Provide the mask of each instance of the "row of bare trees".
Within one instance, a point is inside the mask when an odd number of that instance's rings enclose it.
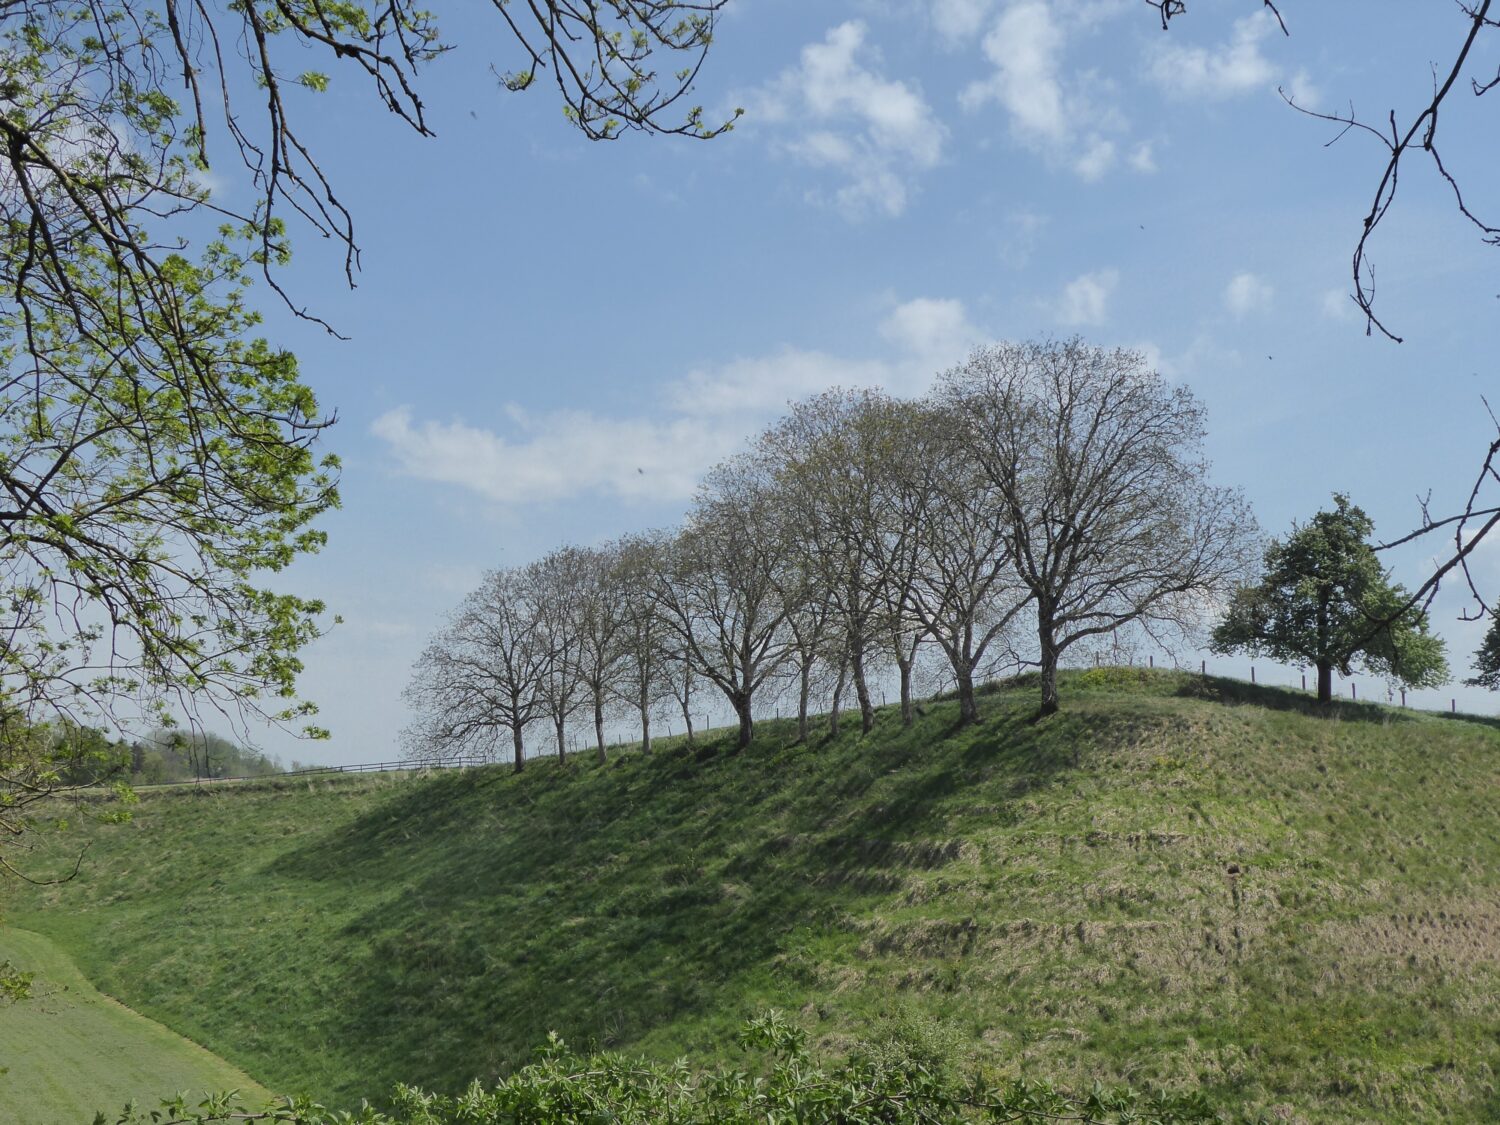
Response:
[[[939,378],[930,396],[912,402],[874,391],[832,390],[796,404],[743,452],[709,471],[680,530],[632,535],[598,548],[563,547],[525,567],[491,571],[434,638],[418,662],[407,695],[415,717],[405,736],[412,755],[496,752],[509,741],[517,770],[524,765],[522,732],[530,723],[551,722],[560,756],[566,753],[566,724],[582,711],[592,715],[598,755],[604,758],[606,713],[622,705],[638,713],[644,750],[651,749],[651,714],[667,700],[680,709],[690,740],[696,692],[717,690],[738,716],[740,745],[752,740],[755,706],[768,690],[795,689],[799,737],[809,735],[809,706],[815,692],[828,691],[835,734],[849,693],[866,732],[873,724],[872,674],[888,667],[899,677],[902,720],[913,722],[912,675],[922,650],[940,652],[966,723],[979,719],[975,683],[1000,663],[1040,669],[1042,715],[1058,710],[1056,668],[1071,646],[1131,629],[1164,646],[1193,633],[1252,568],[1258,531],[1239,491],[1210,485],[1203,455],[1204,411],[1188,390],[1169,386],[1137,352],[1101,349],[1073,340],[985,346]]]

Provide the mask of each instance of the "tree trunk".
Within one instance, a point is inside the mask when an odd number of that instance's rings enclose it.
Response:
[[[603,701],[601,692],[596,692],[594,698],[594,721],[596,736],[596,745],[598,762],[601,766],[607,763],[607,754],[604,734]]]
[[[1039,715],[1043,717],[1057,713],[1059,709],[1059,699],[1057,686],[1058,652],[1053,621],[1050,610],[1039,612],[1040,675],[1041,679],[1041,705]]]
[[[562,764],[566,762],[565,725],[565,719],[559,716],[554,719],[556,735],[557,748],[559,763]]]
[[[904,656],[898,647],[896,659],[898,664],[900,680],[900,705],[903,728],[910,728],[914,721],[914,709],[911,696],[913,658]]]
[[[861,731],[868,734],[872,729],[874,722],[874,712],[864,668],[864,657],[862,651],[854,651],[851,661],[856,694],[861,714]]]
[[[512,727],[513,743],[513,754],[514,772],[519,773],[524,769],[524,752],[521,727],[517,725]]]
[[[797,743],[806,743],[809,734],[808,725],[808,715],[810,695],[812,661],[807,661],[802,666],[800,676]]]
[[[685,693],[682,705],[682,712],[685,725],[687,746],[691,748],[695,745],[693,720],[689,698]]]
[[[958,697],[960,708],[960,725],[964,726],[977,722],[979,717],[971,667],[956,672]]]
[[[846,686],[847,662],[842,662],[832,695],[830,707],[830,737],[837,738],[840,732],[842,701],[843,692]]]
[[[1320,704],[1332,705],[1332,662],[1329,652],[1330,642],[1329,638],[1330,628],[1329,620],[1332,591],[1326,585],[1320,588],[1317,616],[1318,650],[1316,665],[1318,673],[1318,700]]]
[[[738,719],[738,736],[737,745],[741,750],[750,745],[753,735],[753,720],[751,712],[751,700],[748,695],[736,697],[733,702]]]
[[[641,748],[643,755],[652,753],[649,707],[650,709],[649,690],[648,685],[644,676],[642,676],[638,699],[638,707],[640,712],[642,733],[641,742]]]

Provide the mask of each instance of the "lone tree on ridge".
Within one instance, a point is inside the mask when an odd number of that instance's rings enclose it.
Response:
[[[1286,662],[1305,662],[1316,666],[1319,703],[1332,702],[1332,671],[1348,677],[1356,668],[1415,688],[1439,686],[1450,678],[1442,639],[1429,633],[1427,613],[1416,607],[1401,609],[1410,599],[1404,587],[1391,583],[1368,540],[1374,523],[1343,494],[1334,494],[1335,510],[1318,512],[1307,525],[1296,526],[1285,540],[1273,540],[1264,553],[1265,574],[1257,583],[1239,587],[1213,636],[1212,649],[1220,654],[1241,651]]]

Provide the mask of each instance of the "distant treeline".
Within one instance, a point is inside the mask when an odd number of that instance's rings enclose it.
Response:
[[[255,777],[285,772],[280,760],[211,732],[158,729],[136,740],[113,739],[105,732],[90,728],[69,726],[65,728],[50,728],[42,737],[52,744],[46,750],[57,772],[57,783],[66,786],[87,785],[119,781],[134,785],[148,785],[208,778]]]

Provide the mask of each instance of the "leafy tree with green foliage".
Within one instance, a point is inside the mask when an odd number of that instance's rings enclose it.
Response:
[[[1492,690],[1500,690],[1500,616],[1493,616],[1488,630],[1474,658],[1474,665],[1476,675],[1464,681],[1469,686],[1483,687]]]
[[[322,603],[268,588],[262,578],[323,545],[316,519],[337,503],[337,461],[314,448],[328,424],[292,355],[262,337],[248,287],[260,279],[299,316],[318,319],[284,293],[277,276],[289,258],[289,219],[343,245],[350,280],[359,260],[352,219],[297,130],[295,89],[317,93],[347,74],[371,82],[373,99],[422,135],[428,133],[417,73],[446,50],[434,14],[414,0],[267,0],[215,5],[182,0],[0,0],[0,372],[0,694],[0,824],[24,827],[17,809],[61,782],[62,744],[35,732],[167,720],[206,709],[304,727],[316,709],[296,692],[300,650],[321,632]],[[497,26],[519,55],[503,86],[522,91],[549,70],[570,122],[590,139],[611,139],[631,130],[709,137],[723,131],[684,102],[710,44],[720,0],[614,0],[601,4],[554,0],[518,6],[491,0]],[[240,180],[228,206],[205,187],[212,156],[216,177]],[[663,57],[684,62],[659,77]]]
[[[1391,581],[1368,541],[1374,527],[1370,518],[1343,494],[1334,493],[1334,510],[1318,512],[1307,525],[1295,525],[1286,540],[1273,540],[1264,551],[1264,574],[1257,583],[1239,587],[1213,636],[1212,647],[1218,654],[1243,651],[1285,662],[1309,663],[1317,667],[1318,700],[1325,704],[1332,702],[1332,671],[1348,677],[1356,668],[1413,687],[1436,687],[1450,677],[1442,639],[1430,633],[1426,612],[1409,604],[1407,590]]]

